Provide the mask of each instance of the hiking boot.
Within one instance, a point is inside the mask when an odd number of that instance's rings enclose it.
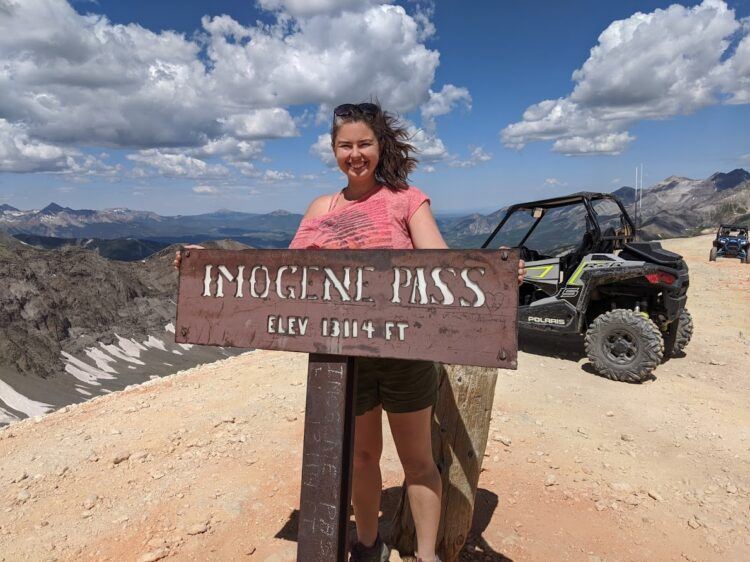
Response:
[[[374,544],[368,548],[358,541],[352,545],[349,562],[388,562],[390,555],[390,548],[384,543],[379,535],[378,535]]]

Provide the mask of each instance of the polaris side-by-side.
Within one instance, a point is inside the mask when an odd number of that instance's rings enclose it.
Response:
[[[690,340],[693,329],[692,318],[685,307],[689,280],[687,265],[680,255],[663,249],[659,242],[634,242],[635,225],[620,201],[611,194],[582,192],[567,196],[511,205],[482,248],[516,247],[526,262],[527,273],[519,291],[519,327],[562,334],[583,333],[586,354],[597,372],[603,376],[618,381],[641,382],[649,377],[663,359],[683,350]]]
[[[729,224],[722,224],[717,231],[709,256],[709,261],[716,261],[716,257],[724,257],[739,258],[742,263],[750,263],[750,240],[748,236],[748,228],[744,226]]]

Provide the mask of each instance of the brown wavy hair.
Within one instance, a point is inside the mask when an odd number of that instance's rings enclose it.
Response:
[[[409,134],[405,126],[400,123],[397,116],[382,110],[378,102],[374,102],[378,110],[373,116],[356,110],[346,117],[334,116],[331,129],[331,136],[332,146],[335,150],[335,141],[338,130],[344,123],[362,122],[370,126],[378,141],[380,150],[379,161],[375,171],[375,178],[377,182],[381,183],[394,190],[408,189],[408,176],[416,167],[419,161],[411,155],[416,152],[416,148],[408,142]]]

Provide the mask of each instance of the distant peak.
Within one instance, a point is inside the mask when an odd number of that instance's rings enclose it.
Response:
[[[7,204],[3,204],[1,205],[0,206],[0,211],[18,211],[20,210]]]
[[[272,212],[268,213],[269,215],[276,216],[287,216],[292,214],[291,212],[281,209],[279,209]]]
[[[40,211],[41,214],[57,214],[66,210],[67,209],[53,202]]]
[[[718,172],[710,176],[709,180],[716,186],[717,190],[731,189],[742,183],[750,180],[750,173],[742,168],[738,168],[727,173]]]
[[[661,182],[662,184],[675,182],[690,181],[694,181],[689,178],[681,176],[680,176],[673,175],[668,177]]]

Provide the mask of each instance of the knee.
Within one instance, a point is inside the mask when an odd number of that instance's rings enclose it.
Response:
[[[355,470],[359,470],[373,467],[379,465],[382,449],[376,448],[372,449],[363,449],[354,451],[353,459],[353,463]]]
[[[403,466],[406,484],[418,483],[422,483],[432,479],[439,475],[437,467],[432,457],[410,459],[403,462]]]

